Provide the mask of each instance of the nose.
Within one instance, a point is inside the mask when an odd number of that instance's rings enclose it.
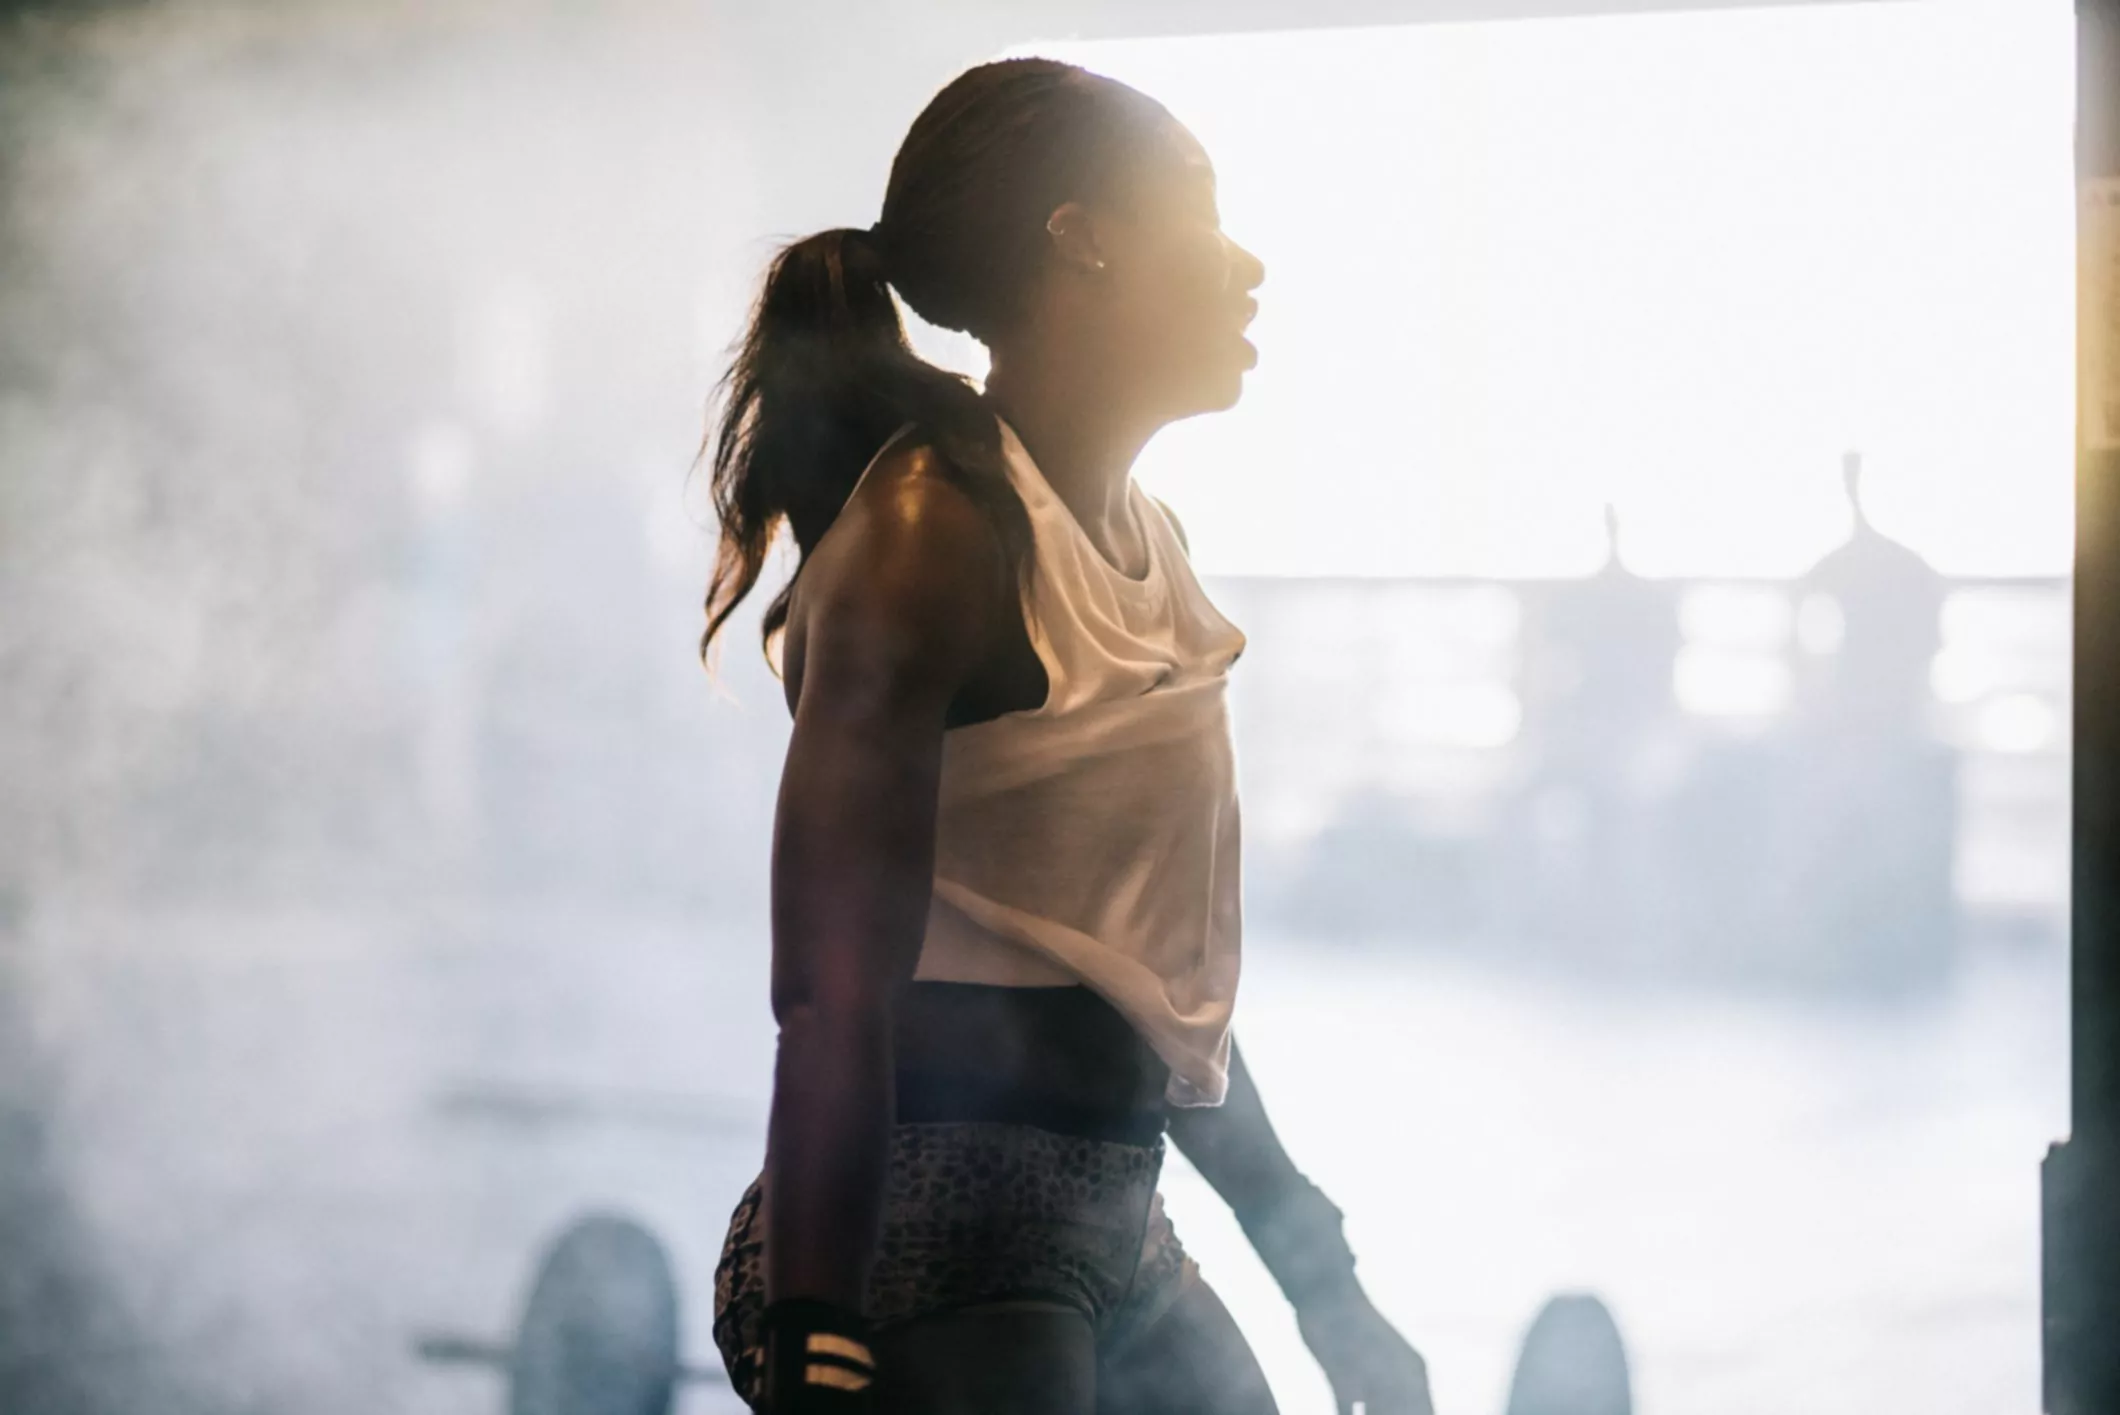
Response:
[[[1239,290],[1248,292],[1259,287],[1265,279],[1265,267],[1259,257],[1233,240],[1228,240],[1232,261],[1232,284]]]

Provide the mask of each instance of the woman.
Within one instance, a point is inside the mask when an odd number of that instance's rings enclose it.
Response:
[[[1255,353],[1243,336],[1263,267],[1219,230],[1212,171],[1200,146],[1160,105],[1119,83],[1052,60],[1008,60],[967,71],[929,103],[897,154],[879,222],[797,241],[776,258],[730,378],[712,459],[724,540],[709,597],[708,645],[758,579],[773,535],[785,522],[802,555],[794,579],[766,611],[795,721],[778,806],[773,866],[773,1005],[781,1030],[764,1171],[736,1212],[717,1280],[716,1338],[740,1393],[770,1412],[1272,1412],[1257,1361],[1165,1222],[1155,1190],[1165,1130],[1233,1208],[1295,1307],[1344,1411],[1429,1412],[1423,1364],[1362,1294],[1335,1210],[1281,1151],[1229,1031],[1238,960],[1237,814],[1223,681],[1244,643],[1191,575],[1177,522],[1132,484],[1133,459],[1165,423],[1233,405]],[[993,357],[983,394],[910,352],[891,288],[928,321],[979,337]]]

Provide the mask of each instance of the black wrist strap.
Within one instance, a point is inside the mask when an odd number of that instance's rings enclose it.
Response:
[[[771,1415],[852,1415],[872,1409],[876,1364],[866,1324],[859,1315],[827,1303],[805,1299],[790,1299],[768,1305],[760,1318],[765,1347],[764,1408]]]

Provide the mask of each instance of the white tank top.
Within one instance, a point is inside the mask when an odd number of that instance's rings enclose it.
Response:
[[[1129,579],[1106,561],[1043,478],[1012,429],[1001,426],[1006,469],[1028,512],[1034,546],[1024,603],[1029,638],[1050,680],[1045,704],[946,733],[941,772],[934,891],[916,978],[1019,986],[1086,985],[1113,1004],[1172,1070],[1167,1097],[1175,1105],[1219,1105],[1226,1092],[1230,1026],[1240,961],[1239,817],[1225,678],[1246,639],[1208,600],[1166,513],[1130,481],[1128,495],[1148,550],[1145,576]]]

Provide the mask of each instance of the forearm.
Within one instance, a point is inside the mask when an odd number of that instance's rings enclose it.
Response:
[[[860,1312],[881,1218],[891,1120],[892,1096],[889,1011],[844,1009],[838,1016],[815,1005],[791,1008],[782,1020],[767,1138],[764,1273],[767,1301],[804,1297]]]
[[[1175,1108],[1170,1112],[1169,1131],[1177,1147],[1238,1215],[1265,1211],[1305,1182],[1274,1130],[1240,1048],[1232,1042],[1227,1095],[1221,1106]]]
[[[880,1220],[893,1112],[892,1022],[896,995],[917,957],[931,891],[935,749],[904,750],[864,732],[812,731],[801,721],[784,777],[774,855],[775,1012],[780,1028],[766,1160],[764,1271],[767,1301],[802,1298],[860,1311]]]
[[[1170,1127],[1173,1141],[1230,1206],[1257,1251],[1292,1303],[1299,1307],[1359,1294],[1353,1273],[1353,1259],[1341,1232],[1339,1211],[1295,1165],[1272,1127],[1258,1089],[1239,1050],[1233,1044],[1227,1097],[1221,1107],[1174,1110]]]

